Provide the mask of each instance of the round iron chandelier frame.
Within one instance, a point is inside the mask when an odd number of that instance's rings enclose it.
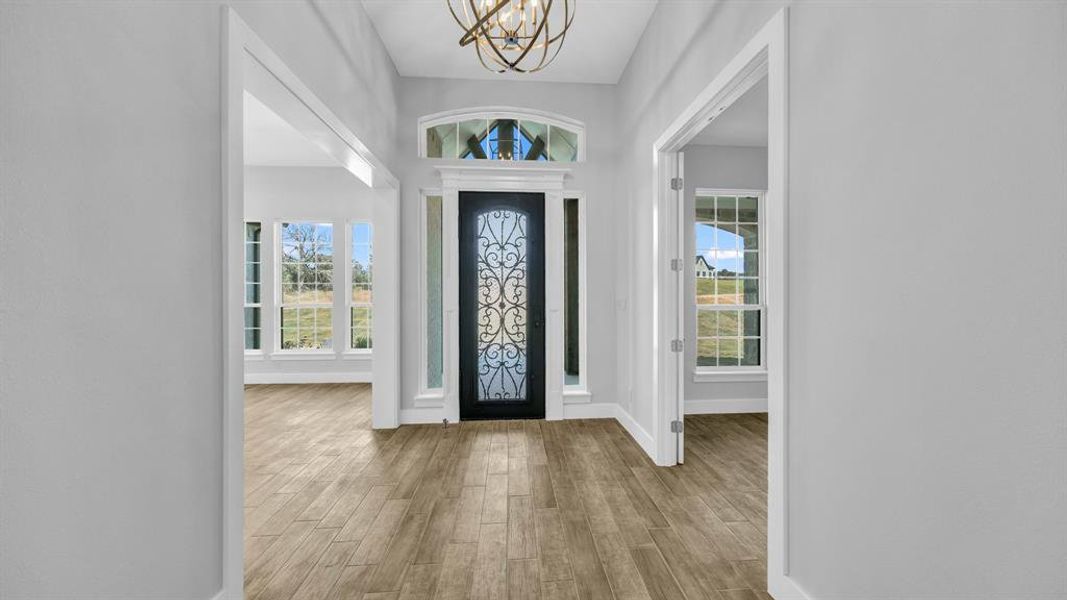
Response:
[[[503,73],[507,72],[530,73],[539,71],[550,65],[559,53],[573,20],[577,0],[446,0],[452,16],[464,31],[459,43],[462,48],[473,44],[481,66],[492,72]]]

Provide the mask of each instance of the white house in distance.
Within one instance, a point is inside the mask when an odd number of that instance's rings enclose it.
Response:
[[[694,271],[694,276],[697,278],[713,278],[715,269],[711,266],[703,255],[698,255],[695,260]]]
[[[1067,2],[727,0],[199,0],[195,2],[3,0],[0,11],[0,600],[586,599],[695,600],[1064,600],[1067,586]]]

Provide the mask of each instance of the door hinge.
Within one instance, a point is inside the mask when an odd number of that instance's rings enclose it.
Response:
[[[677,272],[682,271],[682,260],[678,258],[675,258],[670,260],[671,270]]]
[[[670,422],[670,429],[672,433],[682,433],[684,430],[684,422],[679,420],[675,420]]]
[[[671,351],[677,353],[683,351],[684,347],[684,341],[681,339],[675,339],[671,341]]]
[[[683,178],[676,177],[671,179],[670,183],[671,189],[677,191],[682,190],[684,185]]]

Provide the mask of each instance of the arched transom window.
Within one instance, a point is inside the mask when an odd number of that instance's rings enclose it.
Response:
[[[427,158],[473,160],[536,161],[573,162],[584,160],[584,126],[577,121],[546,113],[508,109],[475,109],[427,116],[419,120],[420,144],[420,156]]]

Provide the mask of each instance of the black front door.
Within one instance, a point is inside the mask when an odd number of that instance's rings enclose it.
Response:
[[[528,193],[461,192],[459,196],[459,271],[460,415],[463,419],[544,418],[544,195]]]

